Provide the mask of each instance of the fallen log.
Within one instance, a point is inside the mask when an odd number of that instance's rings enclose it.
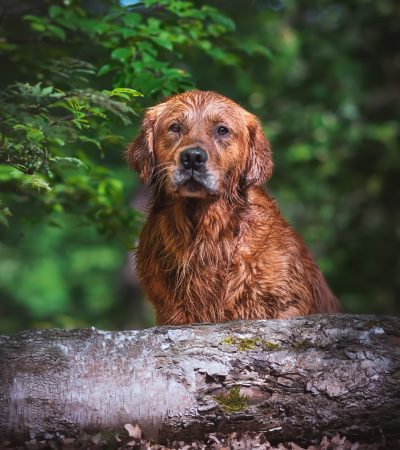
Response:
[[[208,324],[182,327],[161,327],[136,331],[106,332],[95,329],[67,330],[34,330],[0,338],[0,437],[16,440],[22,437],[76,436],[81,430],[105,430],[138,423],[147,436],[160,441],[201,439],[209,432],[263,431],[270,442],[294,441],[307,444],[338,432],[352,440],[370,441],[400,437],[400,318],[386,316],[320,315],[284,320],[254,321],[239,321],[213,325]]]

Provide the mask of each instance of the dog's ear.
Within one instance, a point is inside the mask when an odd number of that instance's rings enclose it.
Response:
[[[272,156],[270,144],[262,130],[259,122],[255,116],[251,116],[247,124],[248,130],[248,155],[246,163],[245,176],[245,182],[247,186],[256,185],[260,185],[271,177],[273,168]]]
[[[155,113],[153,108],[147,110],[143,120],[139,134],[133,142],[128,147],[125,153],[125,157],[129,164],[135,171],[139,173],[140,178],[143,183],[147,183],[150,179],[152,175],[155,163],[154,148],[154,135]]]

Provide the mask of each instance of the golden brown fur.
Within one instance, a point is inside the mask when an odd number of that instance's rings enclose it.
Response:
[[[173,97],[147,111],[140,134],[128,148],[127,158],[131,166],[138,171],[143,182],[150,182],[153,187],[153,201],[151,211],[141,234],[137,255],[138,270],[149,298],[155,306],[158,324],[189,324],[199,322],[220,322],[237,319],[255,319],[284,318],[315,313],[338,312],[340,307],[308,250],[300,238],[283,219],[275,202],[260,187],[271,175],[273,167],[270,148],[257,119],[234,102],[216,93],[193,90]],[[182,153],[187,149],[207,155],[207,162],[190,162],[189,170],[183,167]]]

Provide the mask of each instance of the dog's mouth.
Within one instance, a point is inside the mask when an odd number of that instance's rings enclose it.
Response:
[[[181,197],[205,198],[208,196],[215,196],[217,193],[215,179],[210,173],[198,173],[197,171],[189,170],[185,170],[183,171],[178,169],[175,172],[172,179],[173,191]]]
[[[183,188],[189,192],[194,193],[204,190],[204,186],[199,182],[197,181],[192,177],[181,186]]]

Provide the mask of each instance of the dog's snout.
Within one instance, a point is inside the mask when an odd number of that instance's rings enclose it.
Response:
[[[185,169],[189,169],[198,170],[204,166],[208,158],[206,151],[199,147],[195,147],[189,148],[181,152],[180,157],[180,162]]]

